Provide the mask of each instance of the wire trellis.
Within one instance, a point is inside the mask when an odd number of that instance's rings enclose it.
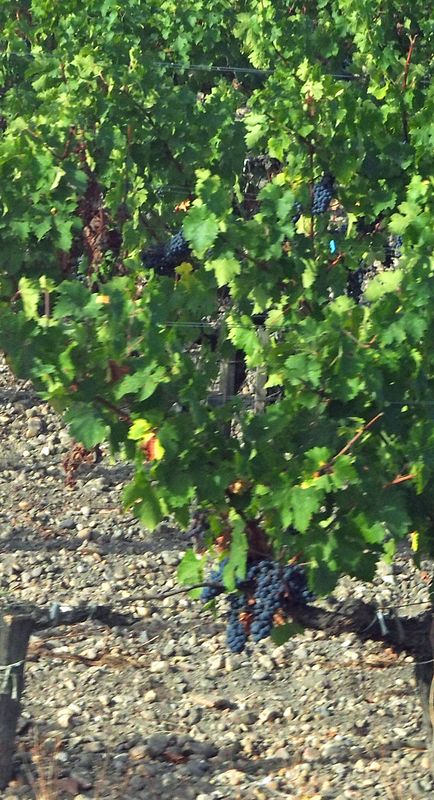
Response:
[[[261,68],[244,65],[199,63],[194,63],[179,61],[154,60],[149,62],[149,66],[153,68],[175,70],[186,72],[216,72],[220,74],[225,74],[229,73],[262,76],[269,76],[275,73],[276,67]],[[2,52],[0,49],[0,55],[11,55],[20,58],[25,58],[32,60],[35,56],[42,55],[44,60],[58,60],[61,64],[61,57],[55,53],[35,53],[31,51],[18,51],[5,48]],[[368,82],[370,78],[369,74],[343,72],[324,72],[324,76],[337,80],[348,82]],[[420,77],[422,82],[428,83],[433,79],[431,75],[426,73]]]

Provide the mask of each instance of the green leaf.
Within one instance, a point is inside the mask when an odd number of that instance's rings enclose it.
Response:
[[[293,525],[300,533],[306,533],[313,515],[319,510],[322,502],[323,493],[314,488],[308,488],[294,487],[290,493],[293,516]]]
[[[387,532],[384,526],[380,523],[368,519],[363,515],[361,514],[356,517],[355,521],[359,526],[360,532],[366,542],[373,544],[378,544],[383,542],[386,536]]]
[[[366,299],[371,302],[375,301],[388,293],[397,291],[401,283],[403,275],[402,270],[397,269],[392,271],[383,272],[377,275],[371,280],[369,282],[364,293]]]
[[[241,264],[235,258],[228,256],[206,261],[206,269],[213,270],[215,273],[218,286],[221,287],[231,282],[234,277],[240,273],[241,269]]]
[[[59,300],[57,299],[52,315],[54,319],[59,319],[70,316],[80,319],[82,318],[84,309],[89,302],[91,297],[90,291],[84,286],[77,282],[71,282],[62,282],[58,287]]]
[[[76,347],[76,343],[71,343],[64,351],[59,354],[59,365],[62,371],[69,381],[72,382],[76,374],[77,370],[75,365],[71,357],[72,353]]]
[[[164,512],[161,506],[160,500],[154,490],[149,486],[142,493],[142,497],[141,502],[135,504],[133,511],[144,527],[151,531],[153,531],[160,523],[164,517]]]
[[[134,394],[142,401],[152,396],[156,389],[165,378],[166,371],[162,366],[155,369],[149,367],[137,371],[131,375],[126,375],[119,384],[115,391],[115,396],[118,400],[128,394]]]
[[[52,227],[52,222],[51,218],[47,216],[46,218],[39,223],[33,225],[33,230],[39,242]]]
[[[203,582],[204,578],[204,563],[202,558],[191,549],[188,549],[179,564],[177,570],[177,580],[183,585],[194,585]]]
[[[353,460],[351,456],[342,455],[333,463],[333,470],[330,477],[333,485],[337,488],[342,488],[358,480],[358,476],[356,471],[352,462]]]
[[[264,114],[258,114],[250,113],[246,118],[245,122],[247,129],[246,138],[246,144],[249,149],[253,149],[266,132],[268,127],[266,115]]]
[[[150,484],[148,476],[142,472],[138,472],[135,477],[134,481],[126,486],[123,493],[123,501],[126,508],[130,508],[134,514],[148,530],[153,531],[162,520],[164,516],[164,513],[161,502],[156,492]]]
[[[339,575],[336,571],[332,570],[325,562],[315,565],[313,565],[309,571],[308,580],[309,589],[317,596],[328,596],[334,589],[338,581]]]
[[[62,220],[56,217],[54,217],[55,225],[57,229],[58,233],[57,241],[56,243],[58,248],[68,253],[72,244],[72,220]]]
[[[411,518],[407,506],[407,495],[394,487],[391,490],[392,498],[381,497],[381,515],[385,525],[394,538],[401,539],[410,532],[412,524]]]
[[[40,293],[40,286],[26,277],[22,277],[19,282],[19,289],[25,315],[27,319],[39,319],[38,308]]]
[[[319,385],[321,374],[321,364],[317,361],[304,354],[290,355],[285,362],[285,368],[288,381],[295,386],[310,382],[315,388]]]
[[[190,242],[197,256],[202,257],[214,242],[219,232],[219,226],[216,216],[204,205],[194,205],[190,210],[184,222],[183,228],[186,239]]]
[[[64,419],[69,428],[69,432],[73,439],[82,444],[86,449],[91,449],[107,439],[108,431],[108,425],[97,411],[91,406],[77,402],[66,411],[64,415]]]
[[[136,419],[132,424],[128,432],[128,438],[134,440],[139,441],[143,439],[152,432],[153,428],[152,424],[148,420],[144,419]]]
[[[240,518],[233,515],[232,520],[232,529],[231,544],[229,554],[229,559],[223,570],[223,581],[225,586],[228,591],[235,591],[237,579],[242,580],[245,578],[247,561],[248,547],[247,537],[244,528],[244,523]]]

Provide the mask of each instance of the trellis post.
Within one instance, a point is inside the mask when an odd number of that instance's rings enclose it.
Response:
[[[24,667],[29,639],[34,623],[30,616],[15,613],[11,610],[3,609],[0,615],[0,789],[4,789],[8,784],[12,775],[12,766],[15,749],[15,741],[17,722],[20,712],[20,702],[24,684]]]

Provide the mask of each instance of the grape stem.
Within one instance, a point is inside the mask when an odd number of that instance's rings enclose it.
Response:
[[[117,406],[99,395],[94,397],[96,402],[112,411],[121,420],[127,422],[131,424],[132,420],[130,416],[127,412],[122,411],[122,409]]]
[[[383,416],[384,416],[384,412],[380,412],[364,425],[359,430],[333,458],[319,469],[315,475],[318,477],[331,471],[333,463],[341,456],[347,453],[351,448],[371,426]]]
[[[384,416],[384,412],[381,412],[376,415],[362,427],[342,449],[333,457],[333,461],[336,461],[338,457],[345,454],[358,440],[363,434],[366,431],[379,419]]]
[[[384,489],[389,488],[392,486],[400,484],[409,480],[412,480],[416,478],[416,474],[412,473],[404,475],[399,474],[391,481],[387,483],[383,486]]]
[[[402,89],[404,93],[407,88],[407,84],[410,65],[411,60],[413,52],[417,38],[417,34],[414,36],[409,36],[409,42],[410,42],[406,60],[405,64],[402,85]],[[409,143],[409,126],[407,110],[403,101],[402,106],[402,115],[404,138],[405,143]]]

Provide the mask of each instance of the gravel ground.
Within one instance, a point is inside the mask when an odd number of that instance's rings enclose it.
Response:
[[[125,464],[102,463],[81,467],[75,488],[66,487],[62,462],[72,443],[57,416],[34,396],[30,386],[13,380],[4,362],[0,362],[0,592],[4,602],[11,598],[42,604],[52,603],[108,602],[138,619],[131,627],[107,628],[93,620],[75,626],[52,629],[31,638],[18,746],[16,778],[3,795],[5,799],[146,800],[247,800],[279,798],[313,800],[343,800],[381,798],[403,800],[432,797],[434,788],[424,750],[421,713],[416,695],[412,659],[377,642],[360,643],[354,635],[331,638],[308,631],[279,648],[266,642],[238,656],[227,653],[223,623],[183,594],[160,600],[144,601],[144,595],[175,587],[175,572],[186,543],[181,534],[167,525],[151,536],[121,509],[119,492],[131,473]],[[344,579],[334,594],[337,601],[352,596],[396,606],[414,602],[407,613],[419,614],[427,597],[427,585],[403,552],[390,570],[383,568],[372,586]]]

